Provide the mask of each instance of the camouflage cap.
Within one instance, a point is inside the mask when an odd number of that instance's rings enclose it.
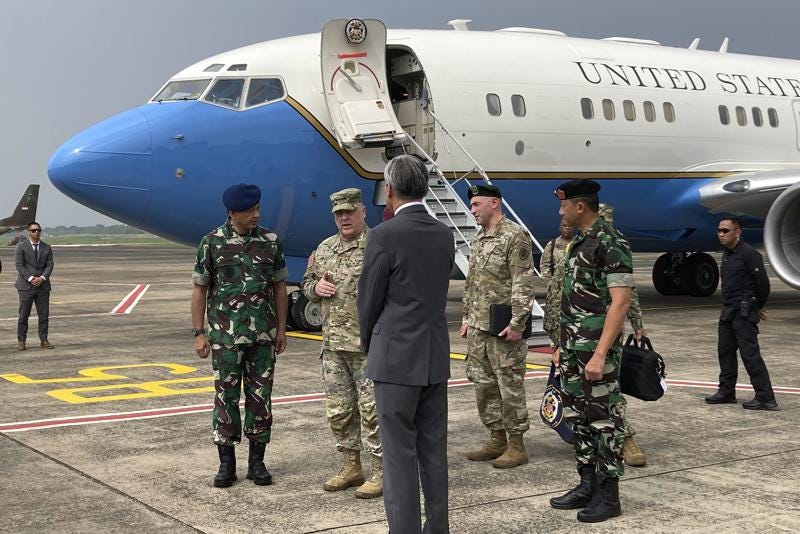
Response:
[[[614,220],[614,210],[613,206],[603,203],[601,203],[599,207],[599,216],[603,218],[608,224],[613,226]]]
[[[330,197],[333,206],[331,211],[334,213],[338,211],[349,210],[354,210],[358,205],[363,204],[361,190],[356,188],[349,188],[333,193]]]

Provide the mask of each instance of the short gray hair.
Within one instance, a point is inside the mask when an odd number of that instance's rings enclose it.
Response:
[[[394,158],[389,161],[384,171],[384,176],[387,184],[389,184],[400,198],[412,200],[417,200],[421,199],[426,195],[428,188],[428,172],[423,162],[415,156],[407,155],[402,155]]]

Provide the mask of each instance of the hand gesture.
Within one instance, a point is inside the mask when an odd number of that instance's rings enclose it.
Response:
[[[328,298],[333,296],[336,292],[336,288],[334,284],[330,282],[329,278],[330,276],[327,270],[323,275],[322,279],[314,286],[314,292],[319,296],[323,298]]]

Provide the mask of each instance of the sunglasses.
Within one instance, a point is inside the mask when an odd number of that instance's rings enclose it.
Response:
[[[727,228],[718,228],[717,231],[718,234],[727,234],[732,231],[731,229]]]
[[[35,229],[30,229],[29,232],[34,233],[40,233],[41,231],[41,229],[37,229],[39,228]]]

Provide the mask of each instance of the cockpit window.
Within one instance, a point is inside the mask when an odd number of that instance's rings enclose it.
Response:
[[[195,100],[199,98],[210,82],[210,79],[203,79],[199,80],[178,80],[169,82],[152,100],[156,102],[183,100]]]
[[[250,107],[283,98],[285,94],[284,88],[281,80],[276,78],[263,78],[259,79],[251,79],[246,100],[246,107]]]
[[[223,78],[216,81],[211,89],[203,100],[223,106],[234,108],[238,108],[240,103],[244,84],[244,79],[227,79]]]
[[[204,69],[204,72],[216,72],[220,70],[224,67],[224,64],[219,64],[215,63],[210,65]]]
[[[231,71],[243,71],[247,70],[247,64],[233,64],[226,70]]]

